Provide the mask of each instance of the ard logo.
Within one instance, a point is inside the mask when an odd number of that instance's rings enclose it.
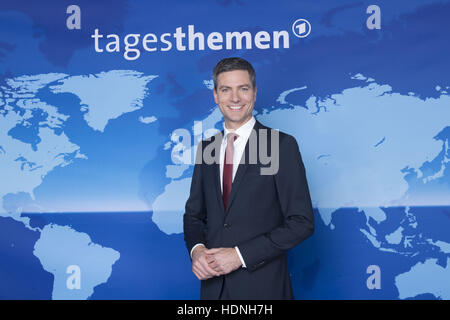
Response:
[[[304,38],[308,36],[310,34],[311,30],[311,24],[305,19],[299,19],[295,21],[292,26],[292,31],[296,37],[300,38]]]

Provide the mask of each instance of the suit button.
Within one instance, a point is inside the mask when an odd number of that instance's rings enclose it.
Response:
[[[226,223],[222,226],[224,226],[224,228],[228,228],[232,225]]]

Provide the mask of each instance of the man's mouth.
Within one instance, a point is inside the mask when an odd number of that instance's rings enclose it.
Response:
[[[243,108],[243,106],[229,106],[229,108],[231,108],[233,110],[239,110]]]

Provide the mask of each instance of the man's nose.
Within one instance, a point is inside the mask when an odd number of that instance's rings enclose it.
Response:
[[[232,93],[232,94],[231,98],[232,102],[239,102],[240,100],[239,94],[237,90],[233,90]]]

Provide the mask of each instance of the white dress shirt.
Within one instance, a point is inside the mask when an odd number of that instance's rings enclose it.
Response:
[[[227,144],[227,140],[226,138],[228,133],[234,133],[238,135],[234,143],[233,166],[232,179],[234,181],[235,176],[249,137],[256,122],[255,118],[252,116],[250,120],[236,130],[232,130],[227,128],[224,122],[224,134],[221,146],[220,153],[220,181],[221,191],[223,188],[223,179],[224,157],[225,152]],[[246,265],[243,259],[238,247],[236,246],[235,248],[241,261],[243,267],[246,268]],[[197,243],[192,249],[190,253],[192,258],[192,253],[195,248],[200,245],[205,245],[201,243]]]
[[[228,133],[234,133],[238,135],[238,138],[234,142],[233,168],[232,177],[232,181],[234,181],[235,176],[249,137],[256,121],[252,115],[252,118],[239,128],[235,130],[231,130],[226,128],[224,123],[224,134],[221,146],[220,153],[220,184],[222,192],[223,182],[224,156],[227,144],[227,137]]]

